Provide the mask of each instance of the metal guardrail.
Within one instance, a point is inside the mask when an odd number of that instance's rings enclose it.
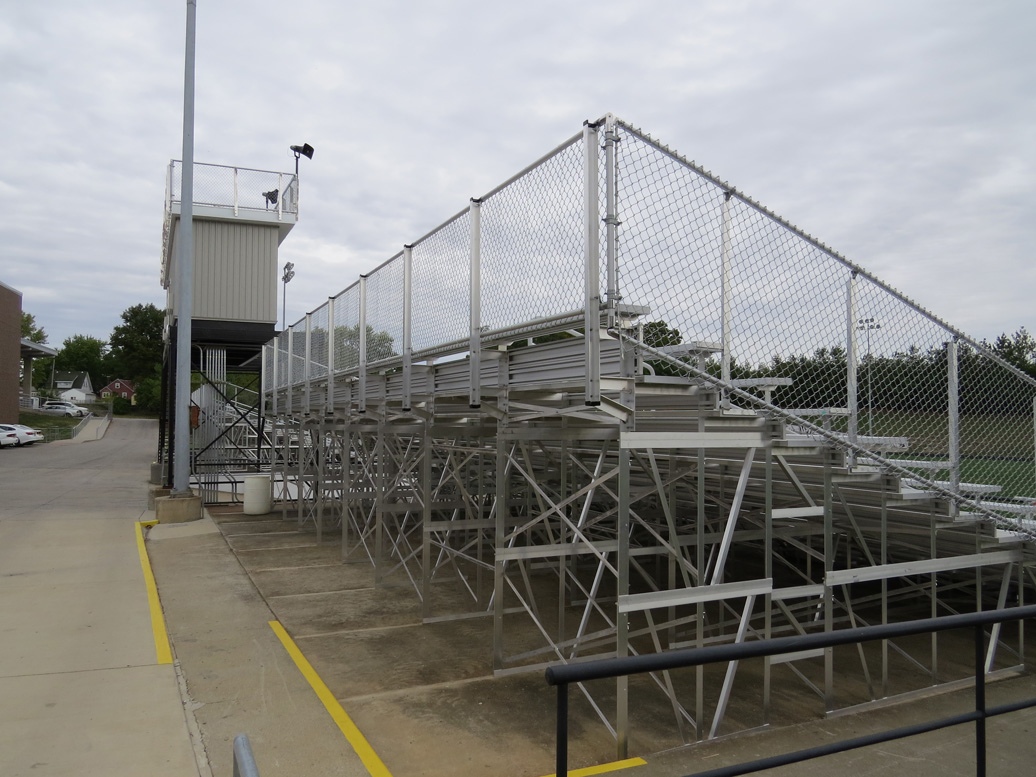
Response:
[[[986,719],[1036,706],[1036,698],[993,707],[987,707],[985,696],[985,637],[983,626],[1036,618],[1036,604],[1010,609],[907,621],[902,623],[854,628],[825,633],[681,650],[549,667],[546,671],[547,683],[557,687],[557,716],[556,775],[568,775],[568,686],[573,683],[784,654],[808,650],[973,627],[975,643],[975,707],[972,711],[761,759],[695,773],[687,777],[732,777],[774,768],[967,723],[975,723],[976,776],[984,777],[986,773]]]
[[[255,761],[248,736],[245,734],[240,734],[235,737],[233,745],[234,758],[233,761],[233,777],[260,777],[258,768]]]

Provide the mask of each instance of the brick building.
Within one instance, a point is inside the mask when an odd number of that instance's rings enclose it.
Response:
[[[21,351],[21,328],[22,296],[20,292],[0,282],[0,423],[18,423],[20,387],[19,382]]]

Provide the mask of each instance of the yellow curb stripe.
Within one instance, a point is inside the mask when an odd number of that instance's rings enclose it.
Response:
[[[313,689],[334,721],[337,725],[372,777],[393,777],[374,750],[328,688],[278,621],[269,621],[270,626],[304,677]]]
[[[637,757],[589,767],[568,771],[568,777],[588,777],[634,767],[647,765],[647,762],[642,758]],[[556,777],[556,774],[552,774],[545,777]]]
[[[156,652],[156,660],[158,664],[173,664],[173,658],[156,584],[145,545],[142,527],[155,525],[158,521],[136,522],[136,531],[137,547],[146,587],[150,612],[151,622]]]

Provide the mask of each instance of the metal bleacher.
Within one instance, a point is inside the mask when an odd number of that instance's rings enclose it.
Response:
[[[369,559],[380,584],[412,585],[426,620],[491,618],[494,669],[500,675],[538,670],[551,663],[832,629],[950,611],[1008,606],[1024,600],[1033,587],[1036,487],[1033,411],[1036,381],[872,275],[642,132],[609,114],[395,255],[277,336],[263,350],[263,393],[275,487],[285,517],[341,534],[344,559]],[[931,684],[941,681],[936,638],[920,655],[896,644],[835,666],[832,650],[781,659],[830,711],[904,693],[892,664],[903,658]],[[734,664],[708,694],[659,674],[647,684],[664,698],[683,742],[719,735],[735,683]],[[608,693],[582,689],[624,752],[628,735],[629,695],[621,684]],[[1023,663],[1022,633],[997,633],[987,655],[987,671],[1013,671]],[[757,682],[769,707],[770,664]]]

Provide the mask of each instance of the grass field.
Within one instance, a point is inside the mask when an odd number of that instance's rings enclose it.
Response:
[[[19,414],[19,423],[42,431],[45,436],[45,441],[51,441],[71,438],[72,431],[85,419],[81,418],[69,418],[57,415],[23,410]]]
[[[999,485],[1004,490],[993,498],[1014,497],[1036,497],[1036,437],[1033,417],[1028,415],[970,415],[961,416],[959,429],[961,464],[960,478],[961,482]],[[891,458],[933,461],[947,461],[949,456],[949,424],[947,414],[875,411],[872,420],[864,409],[858,417],[858,433],[864,437],[872,432],[875,437],[907,438],[908,450],[887,453]],[[949,472],[917,468],[917,475],[933,480],[949,480]],[[832,429],[845,433],[849,421],[843,416],[833,418]]]

